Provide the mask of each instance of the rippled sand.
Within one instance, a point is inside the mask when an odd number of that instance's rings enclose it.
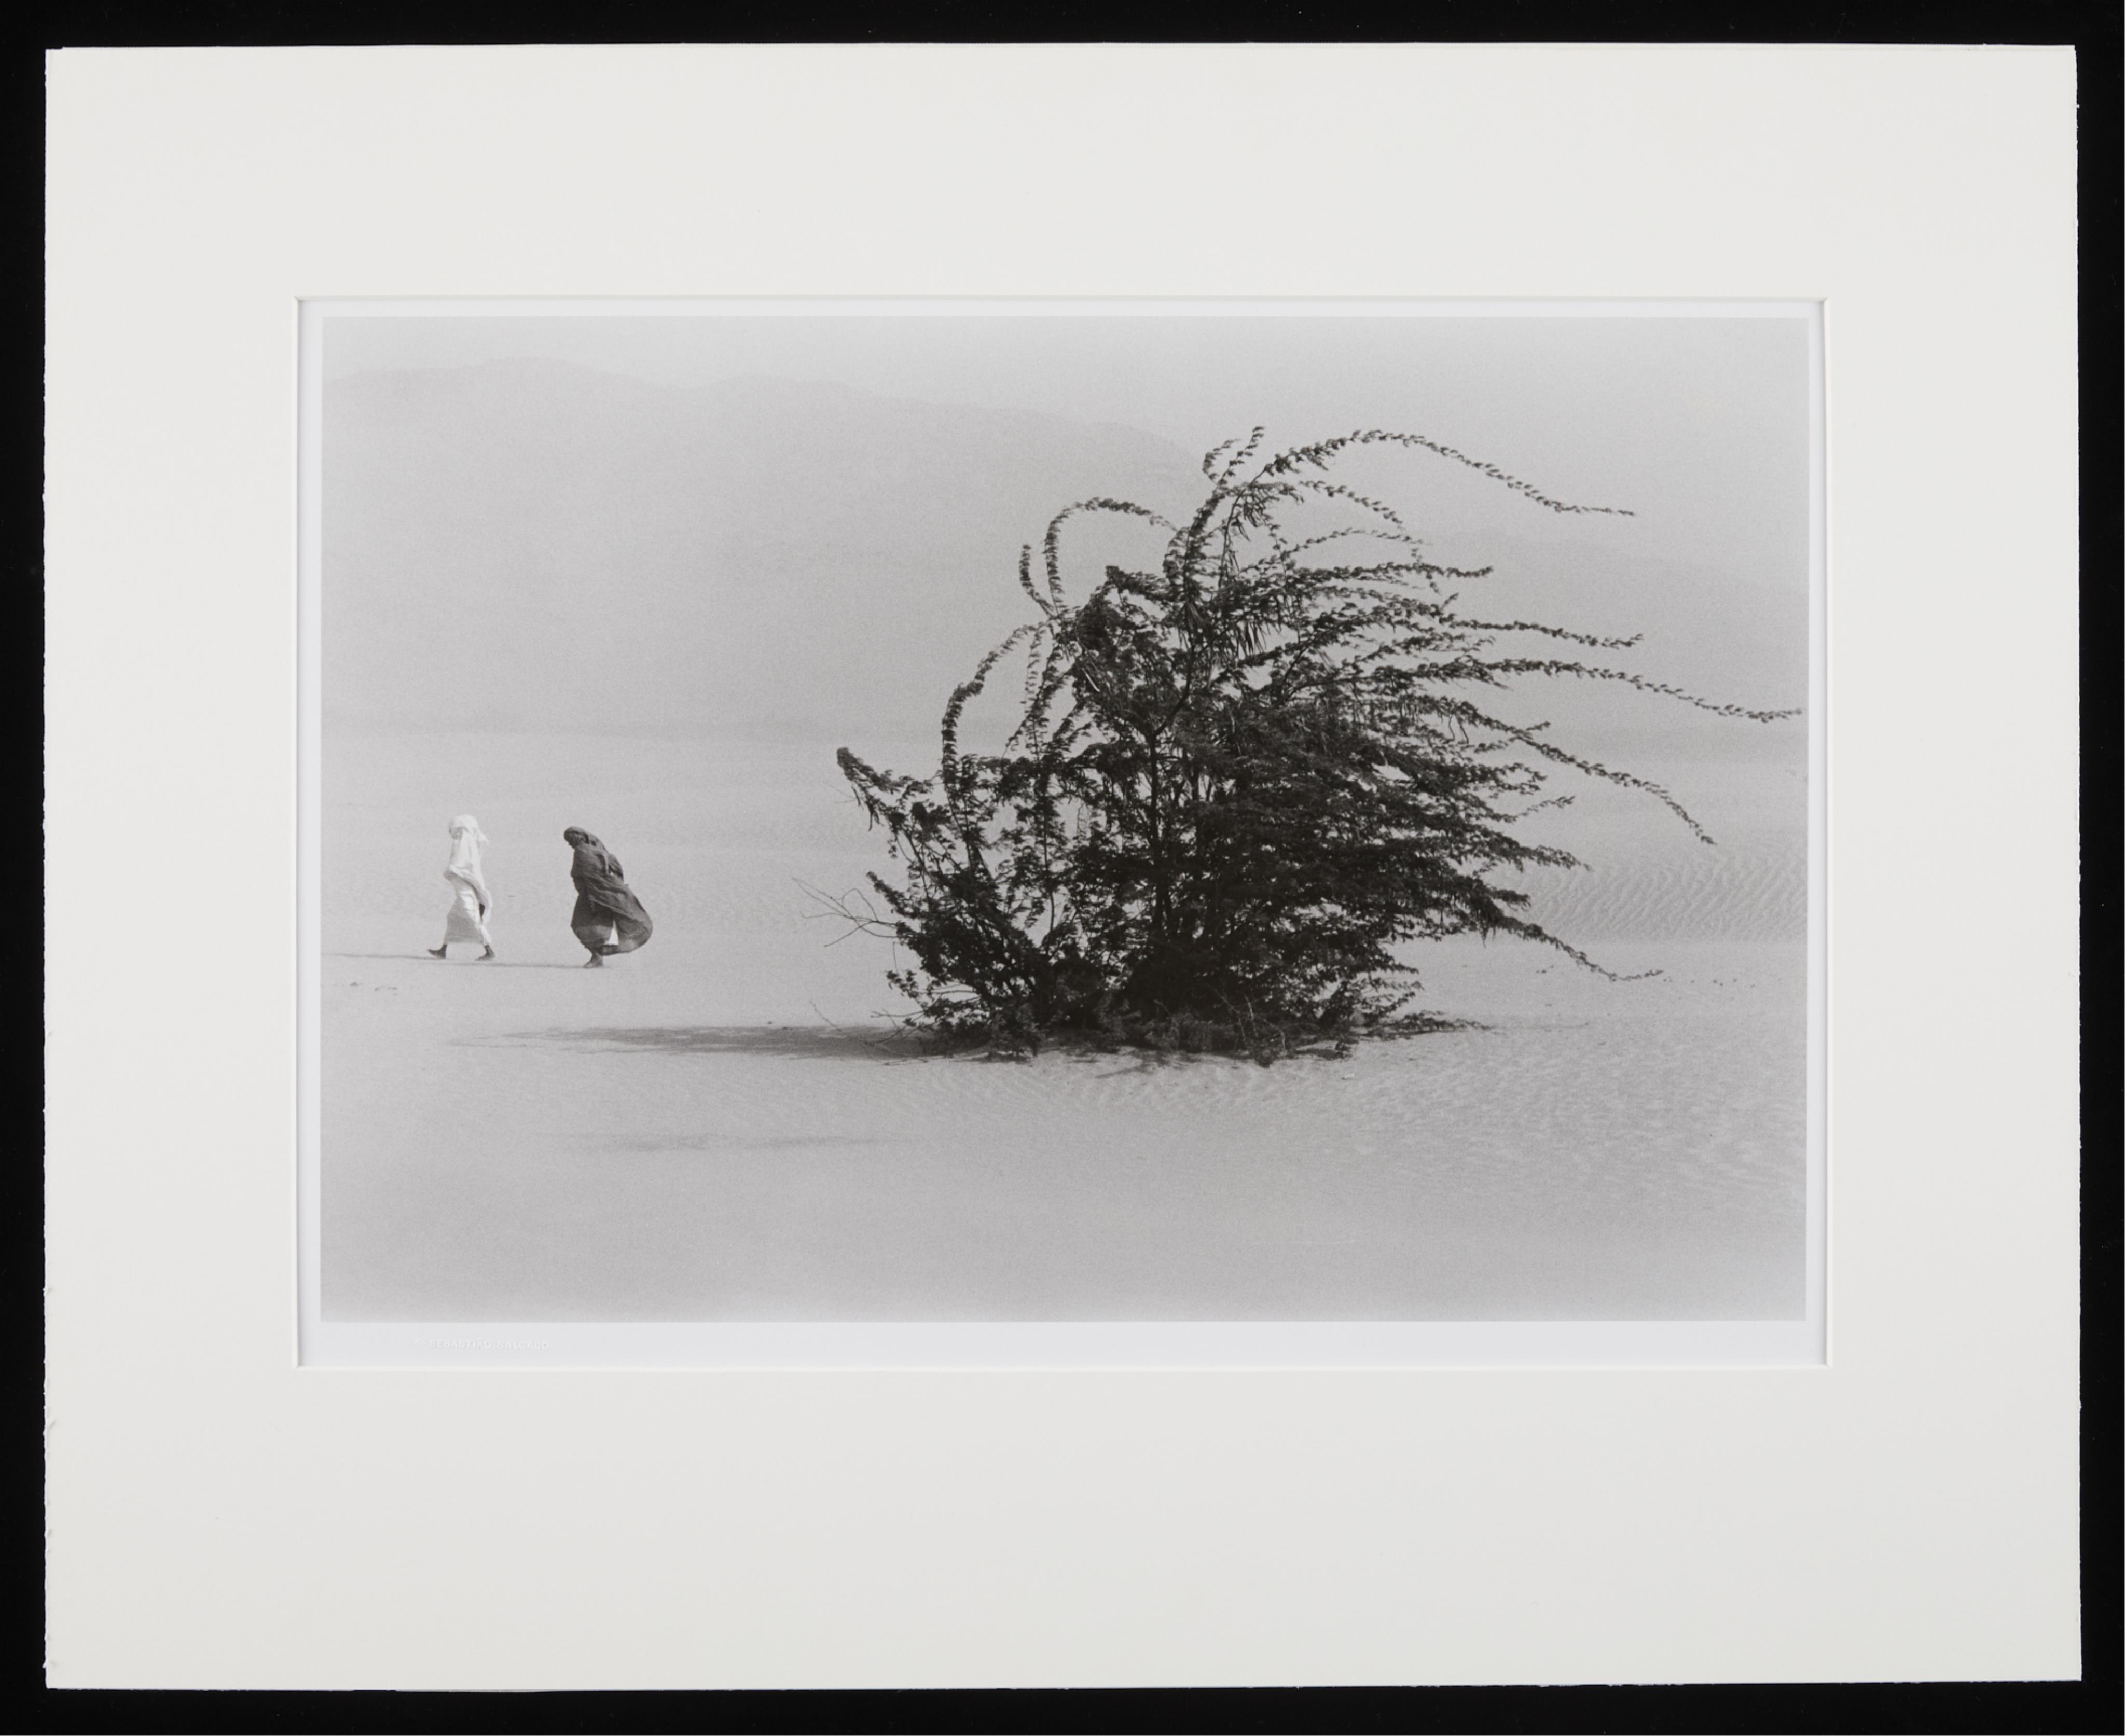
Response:
[[[921,1056],[892,1034],[886,948],[817,917],[802,887],[845,892],[883,854],[834,779],[828,746],[339,736],[332,742],[325,795],[323,1310],[331,1320],[1782,1318],[1804,1312],[1804,876],[1796,774],[1779,763],[1701,769],[1689,795],[1722,846],[1708,852],[1632,807],[1589,803],[1571,839],[1600,871],[1536,884],[1542,910],[1613,968],[1662,975],[1610,984],[1536,948],[1458,943],[1422,951],[1423,1005],[1485,1025],[1277,1065],[1054,1054],[1026,1063]],[[658,926],[649,948],[591,972],[567,929],[566,824],[589,826],[619,854]],[[469,808],[489,832],[498,962],[427,959],[442,928],[446,818]],[[856,744],[912,767],[923,747]]]

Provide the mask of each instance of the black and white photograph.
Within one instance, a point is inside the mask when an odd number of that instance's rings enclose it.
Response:
[[[624,1696],[657,1717],[873,1691],[983,1708],[1234,1693],[1233,1704],[1477,1705],[1500,1689],[1629,1724],[1633,1705],[1721,1694],[1756,1711],[1821,1684],[1893,1721],[1925,1683],[2078,1716],[2104,1408],[2080,1238],[2109,1174],[2080,1070],[2087,599],[2115,566],[2087,459],[2085,58],[2062,45],[893,42],[68,49],[45,64],[45,1091],[42,1567],[46,1696],[308,1696],[390,1719],[503,1694],[553,1723]],[[205,956],[201,922],[241,867],[257,906],[247,938]]]
[[[316,1129],[306,1171],[309,1291],[318,1328],[414,1323],[1802,1322],[1819,1315],[1821,1163],[1812,1160],[1812,866],[1820,339],[1812,303],[1558,306],[341,303],[306,310],[306,486],[310,489]]]

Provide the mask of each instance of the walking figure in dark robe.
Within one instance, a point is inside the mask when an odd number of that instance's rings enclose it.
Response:
[[[572,826],[563,835],[574,851],[570,875],[578,894],[571,919],[572,930],[591,955],[585,967],[601,967],[605,957],[634,951],[650,939],[653,926],[646,910],[626,882],[621,864],[594,835]]]

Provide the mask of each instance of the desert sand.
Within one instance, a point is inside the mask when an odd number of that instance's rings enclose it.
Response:
[[[1804,1314],[1805,789],[1790,742],[1753,761],[1636,769],[1669,778],[1721,840],[1708,851],[1634,798],[1592,792],[1557,823],[1596,869],[1536,884],[1538,912],[1614,970],[1661,974],[1612,983],[1525,943],[1460,941],[1417,949],[1423,1007],[1482,1027],[1360,1045],[1345,1056],[1279,1062],[1051,1053],[1028,1061],[926,1055],[896,1032],[889,948],[821,917],[803,887],[843,893],[888,863],[832,771],[831,741],[336,732],[324,783],[323,1299],[327,1320],[1779,1319]],[[568,824],[604,836],[658,924],[648,947],[591,972],[568,929]],[[469,808],[485,826],[497,961],[426,957],[441,935],[447,817]],[[919,770],[931,744],[860,742],[869,758]]]

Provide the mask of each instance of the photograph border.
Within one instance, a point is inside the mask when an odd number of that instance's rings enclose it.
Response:
[[[80,1687],[600,1688],[2064,1679],[2077,1674],[2074,62],[2065,49],[1402,47],[68,51],[50,61],[47,928],[68,942],[48,986],[48,1682]],[[1831,1061],[1837,1326],[1823,1370],[835,1373],[299,1370],[294,1341],[294,308],[317,294],[1024,294],[1755,295],[1821,300],[1829,336],[1828,515],[1839,562],[1830,609]],[[1176,189],[1202,186],[1195,139],[1216,139],[1225,172],[1288,203],[1303,246],[1234,223],[1172,228]],[[203,969],[198,914],[224,908],[230,856],[253,868],[259,932]],[[2012,832],[1967,823],[1972,779],[2012,802]],[[1968,716],[1970,669],[1987,670],[1988,716]]]
[[[907,1368],[1288,1368],[1817,1367],[1826,1362],[1826,717],[1823,319],[1819,302],[1515,301],[1476,303],[1387,299],[305,299],[299,311],[300,377],[299,883],[299,1362],[309,1367]],[[323,322],[337,316],[384,318],[1072,318],[1751,319],[1805,321],[1808,329],[1807,840],[1804,1316],[1792,1320],[1601,1320],[805,1322],[493,1320],[333,1321],[323,1317],[322,939]]]

